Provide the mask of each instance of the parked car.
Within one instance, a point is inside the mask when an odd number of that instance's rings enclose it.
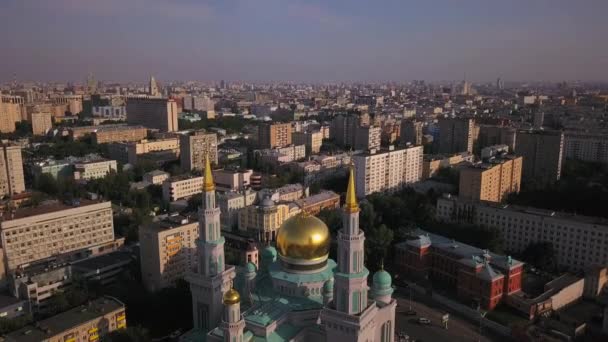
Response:
[[[428,325],[432,322],[428,319],[423,317],[421,317],[416,321],[420,324],[424,325]]]
[[[407,316],[414,316],[418,313],[416,311],[412,310],[408,310],[403,313]]]

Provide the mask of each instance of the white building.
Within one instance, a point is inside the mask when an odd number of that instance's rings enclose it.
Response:
[[[117,164],[115,160],[99,159],[101,160],[92,160],[74,163],[74,179],[81,179],[85,180],[105,178],[110,172],[117,172]]]
[[[360,198],[376,192],[392,191],[396,191],[412,183],[418,182],[422,179],[423,159],[423,146],[416,146],[402,149],[394,149],[391,147],[388,151],[378,152],[372,150],[368,153],[354,155],[352,158],[355,166],[356,176],[356,195]]]
[[[171,178],[164,181],[162,185],[163,191],[163,200],[171,202],[184,198],[188,198],[196,194],[202,193],[202,189],[203,181],[204,177],[197,177],[185,178],[181,177]]]

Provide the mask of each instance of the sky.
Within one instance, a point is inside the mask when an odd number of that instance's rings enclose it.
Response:
[[[406,81],[414,79],[433,81],[467,79],[476,82],[491,81],[499,77],[506,81],[608,81],[608,0],[0,0],[0,83],[12,80],[71,81],[82,82],[91,71],[99,81],[144,81],[151,75],[164,82],[172,80],[221,80],[330,82],[337,81]]]

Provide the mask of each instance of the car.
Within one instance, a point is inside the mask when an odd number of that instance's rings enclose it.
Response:
[[[403,313],[407,316],[414,316],[418,313],[416,311],[412,310],[408,310]]]
[[[420,317],[417,321],[419,324],[424,325],[428,325],[432,322],[430,320],[424,317]]]

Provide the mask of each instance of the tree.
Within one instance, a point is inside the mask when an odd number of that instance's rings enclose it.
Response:
[[[525,248],[521,255],[522,260],[540,269],[547,271],[554,271],[557,267],[557,263],[556,254],[552,242],[532,242]]]
[[[392,259],[388,259],[392,250],[391,245],[394,238],[394,233],[386,225],[382,224],[380,225],[366,230],[366,245],[365,243],[367,265],[371,269],[376,269],[382,263],[390,263]]]
[[[42,173],[35,179],[34,184],[34,189],[45,193],[52,196],[56,196],[59,192],[59,185],[57,181],[51,174],[47,173]]]
[[[147,329],[140,326],[136,326],[134,327],[128,327],[124,329],[114,331],[107,336],[108,342],[146,342],[151,341],[151,337]]]

